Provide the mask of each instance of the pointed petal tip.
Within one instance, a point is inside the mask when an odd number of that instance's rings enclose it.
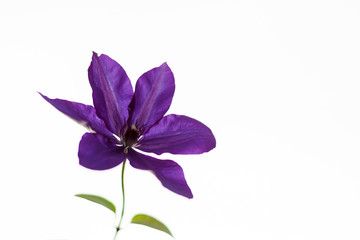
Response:
[[[89,67],[88,70],[89,71],[92,65],[97,63],[99,61],[99,57],[97,53],[93,51],[92,54],[93,52],[91,62]]]
[[[193,199],[193,195],[190,189],[189,188],[190,192],[184,197],[187,197],[189,199]]]
[[[44,99],[48,102],[50,103],[51,99],[45,95],[38,91],[36,92]]]
[[[166,61],[160,65],[159,68],[162,69],[166,70],[170,72],[171,72],[172,76],[173,75],[172,71],[167,62]]]
[[[103,58],[105,57],[106,58],[110,58],[112,62],[113,61],[116,61],[112,59],[107,55],[105,54],[98,54],[97,52],[93,51],[92,50],[93,55],[92,53],[92,60],[98,60],[98,61]]]
[[[166,61],[164,62],[159,66],[164,66],[169,67]]]
[[[38,94],[44,98],[44,96],[41,92],[37,91]]]
[[[46,101],[52,105],[53,105],[51,101],[55,99],[52,99],[50,98],[45,95],[44,95],[40,92],[37,93]]]

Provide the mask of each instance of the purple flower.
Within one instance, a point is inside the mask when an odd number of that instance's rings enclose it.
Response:
[[[83,104],[60,99],[51,99],[41,94],[43,98],[61,112],[90,129],[92,133],[85,133],[80,141],[78,154],[80,165],[93,170],[103,170],[112,168],[120,164],[127,158],[134,168],[152,171],[161,182],[163,186],[176,193],[189,198],[193,196],[186,182],[182,168],[175,162],[171,160],[162,160],[142,154],[134,149],[159,155],[163,153],[182,154],[200,154],[209,151],[215,147],[216,141],[210,129],[200,122],[187,116],[171,114],[164,116],[170,106],[174,94],[175,86],[173,73],[166,63],[145,73],[138,79],[134,92],[130,81],[124,69],[116,62],[106,55],[98,55],[93,52],[92,61],[88,70],[89,81],[93,91],[93,106]]]

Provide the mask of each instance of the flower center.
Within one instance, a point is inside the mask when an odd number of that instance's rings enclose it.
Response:
[[[132,125],[131,128],[128,128],[122,137],[122,143],[125,148],[124,151],[125,155],[128,151],[128,148],[130,148],[137,145],[135,144],[137,143],[139,138],[141,135],[139,131],[137,129],[135,125]]]

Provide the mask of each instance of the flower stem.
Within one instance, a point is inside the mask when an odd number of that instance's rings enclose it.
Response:
[[[125,197],[124,180],[124,173],[126,161],[126,158],[123,162],[122,168],[121,179],[122,195],[122,202],[123,202],[121,215],[119,223],[117,227],[116,228],[116,232],[114,238],[114,240],[116,239],[118,233],[121,228],[121,225],[123,218],[125,206]]]

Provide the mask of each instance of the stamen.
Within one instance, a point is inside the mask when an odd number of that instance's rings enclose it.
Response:
[[[113,135],[119,143],[120,141],[121,143],[121,140],[119,136],[115,134],[113,134]]]

